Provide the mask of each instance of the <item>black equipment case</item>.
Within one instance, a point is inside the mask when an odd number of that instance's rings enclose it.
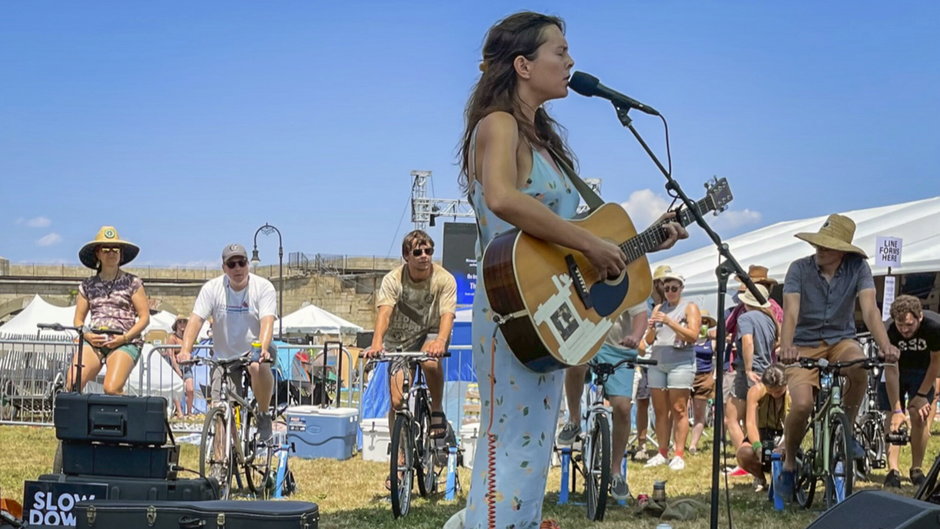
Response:
[[[86,475],[47,474],[39,477],[38,481],[62,483],[93,484],[104,484],[108,486],[108,500],[128,500],[151,501],[163,500],[196,501],[217,500],[219,496],[219,489],[217,481],[213,478],[179,479],[173,480]]]
[[[93,441],[140,445],[161,446],[167,443],[167,401],[162,397],[149,397],[116,395],[82,394],[71,392],[63,392],[56,396],[54,408],[54,421],[57,439],[63,440],[88,442]]]
[[[159,529],[267,529],[317,529],[319,517],[318,507],[315,503],[296,501],[216,501],[194,502],[169,501],[161,502],[142,502],[105,500],[101,501],[84,501],[76,504],[76,529],[119,529],[136,528]]]
[[[67,474],[77,475],[81,474],[141,478],[175,479],[179,453],[179,445],[158,447],[149,446],[116,445],[71,441],[62,441],[62,471]]]

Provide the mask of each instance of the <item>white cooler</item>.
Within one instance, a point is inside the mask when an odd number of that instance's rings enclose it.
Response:
[[[389,456],[390,434],[387,422],[387,418],[372,418],[370,419],[363,419],[360,425],[362,432],[362,457],[364,461],[389,462]]]

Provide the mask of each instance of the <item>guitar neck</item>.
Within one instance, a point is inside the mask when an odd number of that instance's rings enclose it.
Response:
[[[668,239],[668,232],[663,225],[668,222],[677,222],[684,227],[692,223],[695,219],[690,210],[684,208],[678,212],[675,220],[663,221],[655,224],[618,246],[626,253],[628,263],[635,261],[657,248]],[[708,196],[695,203],[695,208],[703,215],[712,209],[708,203]]]

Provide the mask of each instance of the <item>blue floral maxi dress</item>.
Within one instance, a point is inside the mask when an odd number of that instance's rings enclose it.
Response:
[[[538,373],[530,370],[518,361],[507,345],[501,332],[494,333],[496,325],[480,271],[474,297],[472,330],[473,360],[481,397],[481,435],[477,442],[471,483],[464,521],[464,528],[487,529],[488,515],[487,497],[489,468],[487,428],[492,413],[493,418],[491,432],[495,437],[495,511],[497,528],[530,529],[540,526],[542,507],[564,379],[564,371]],[[533,150],[533,167],[530,175],[521,191],[537,199],[563,218],[574,218],[581,198],[567,177],[561,174],[537,151]],[[481,183],[472,179],[471,194],[480,232],[477,259],[482,265],[482,251],[492,238],[515,227],[498,217],[487,207]]]

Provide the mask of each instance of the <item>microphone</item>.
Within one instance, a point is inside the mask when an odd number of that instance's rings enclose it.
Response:
[[[636,109],[645,113],[660,116],[659,112],[653,108],[601,84],[597,78],[589,74],[582,72],[575,72],[570,78],[568,86],[578,94],[589,97],[595,96],[609,100],[616,105]]]

